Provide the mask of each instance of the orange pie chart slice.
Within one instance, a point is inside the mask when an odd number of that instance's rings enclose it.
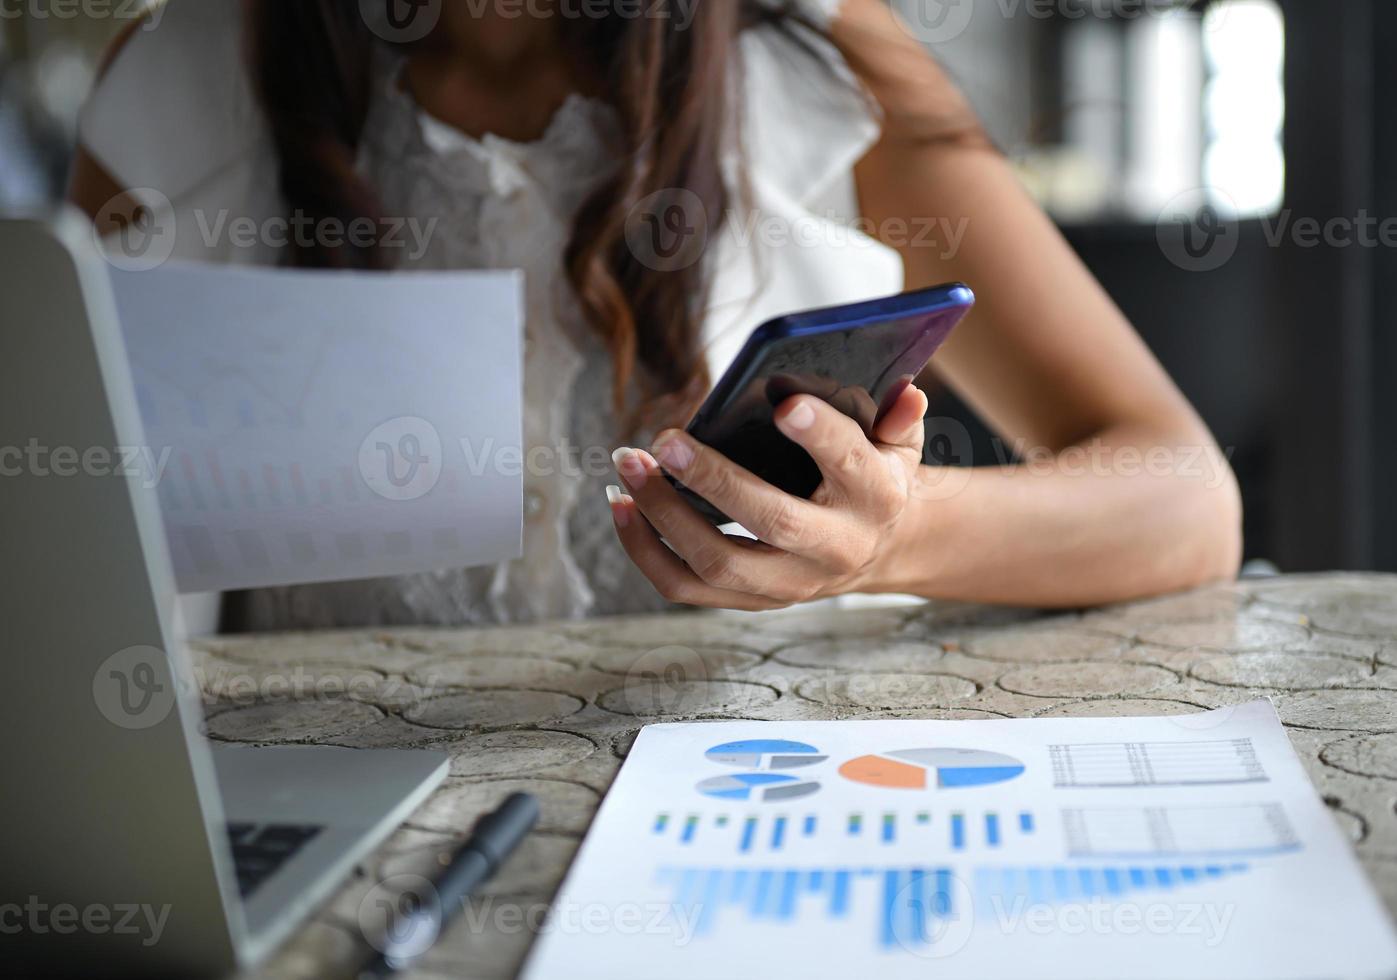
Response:
[[[894,788],[922,789],[927,786],[928,769],[923,766],[913,765],[875,755],[865,755],[851,760],[840,767],[839,774],[855,782]]]

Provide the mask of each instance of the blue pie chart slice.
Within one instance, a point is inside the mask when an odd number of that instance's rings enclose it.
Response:
[[[728,800],[772,802],[797,798],[812,794],[819,789],[819,782],[811,780],[803,780],[795,776],[765,772],[757,772],[715,776],[699,782],[696,787],[699,792],[711,797]]]
[[[708,760],[718,763],[751,770],[788,770],[811,765],[824,761],[827,757],[815,747],[802,742],[777,739],[748,739],[721,744],[708,749],[705,755]]]

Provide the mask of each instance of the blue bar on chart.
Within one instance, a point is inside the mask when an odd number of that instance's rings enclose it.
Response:
[[[739,850],[745,853],[750,851],[755,833],[757,821],[755,817],[749,817],[745,820]]]
[[[822,840],[822,827],[817,813],[781,814],[762,812],[748,816],[726,814],[675,814],[659,811],[649,825],[651,834],[662,836],[673,834],[672,842],[679,845],[694,845],[702,833],[718,833],[726,844],[742,854],[788,850],[794,846]],[[949,848],[953,851],[965,851],[980,846],[992,849],[1000,848],[1017,833],[1030,834],[1036,830],[1035,816],[1028,810],[1007,815],[994,811],[971,813],[957,811],[947,814]],[[924,834],[941,820],[931,809],[906,813],[887,811],[872,815],[871,820],[878,842],[890,846],[905,837],[925,847],[934,846],[939,835],[929,837]],[[849,812],[844,823],[844,833],[852,838],[863,835],[866,814],[859,812]]]
[[[886,949],[930,946],[942,930],[933,927],[933,920],[947,920],[957,914],[951,869],[915,867],[880,870],[858,868],[732,870],[719,868],[665,868],[657,874],[658,881],[673,888],[674,904],[693,911],[695,936],[712,935],[724,914],[738,914],[751,920],[783,924],[796,922],[803,916],[816,915],[828,920],[846,920],[858,903],[878,900],[876,944]]]
[[[1035,903],[1088,901],[1101,898],[1115,898],[1143,891],[1167,891],[1245,873],[1250,867],[1245,864],[1141,867],[1137,866],[1068,866],[980,869],[976,874],[976,895],[984,899],[1001,898],[1012,899],[1024,897]]]

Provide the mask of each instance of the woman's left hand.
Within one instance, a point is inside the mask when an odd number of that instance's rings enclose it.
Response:
[[[628,492],[609,491],[616,528],[626,552],[667,600],[686,605],[760,611],[864,589],[892,540],[911,499],[921,461],[927,400],[923,392],[909,385],[869,438],[857,423],[818,398],[802,394],[780,404],[774,416],[780,432],[810,453],[825,479],[810,501],[784,493],[681,431],[662,432],[651,453],[630,449],[618,450],[613,458]],[[757,541],[723,534],[676,492],[663,474],[667,472],[756,536]]]

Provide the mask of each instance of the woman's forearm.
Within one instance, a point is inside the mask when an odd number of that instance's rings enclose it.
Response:
[[[907,512],[869,579],[867,591],[908,593],[937,598],[1046,607],[1070,607],[1100,604],[1182,589],[1235,575],[1241,552],[1240,505],[1235,481],[1227,461],[1211,439],[1179,440],[1162,433],[1111,431],[1058,453],[1028,451],[1017,465],[963,470],[924,467]]]

